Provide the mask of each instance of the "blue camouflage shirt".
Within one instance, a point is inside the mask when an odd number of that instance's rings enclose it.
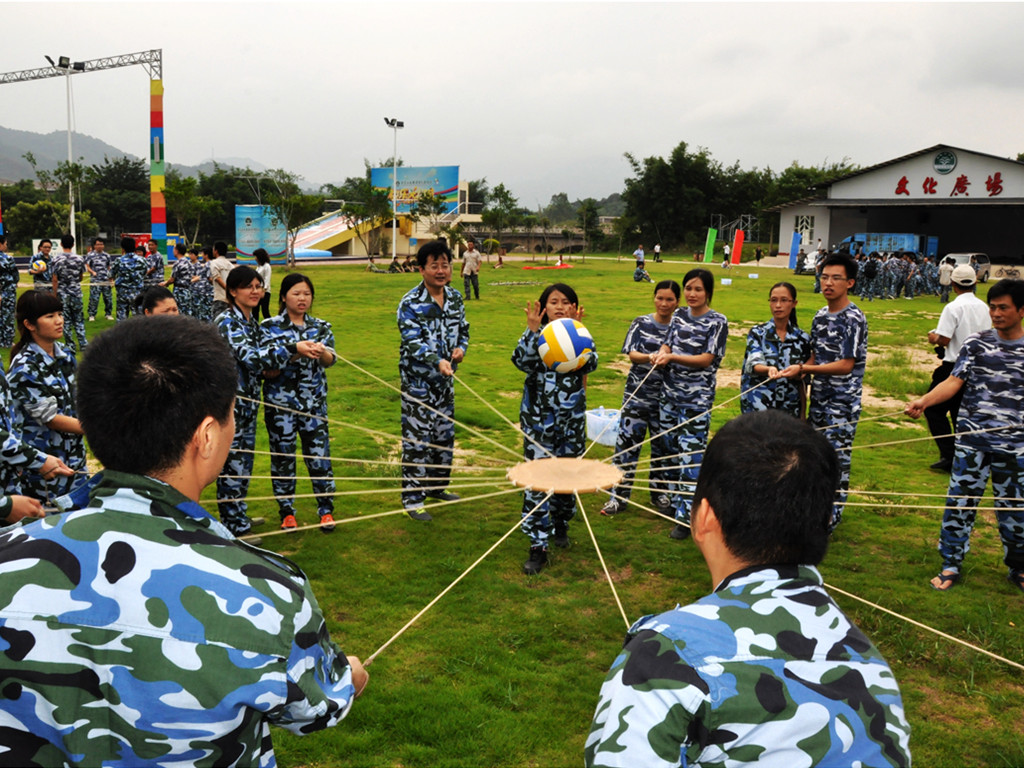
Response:
[[[112,254],[106,251],[100,251],[90,250],[85,257],[85,264],[89,266],[96,274],[92,276],[91,282],[102,282],[109,281],[111,268],[114,258]]]
[[[957,422],[957,443],[980,450],[1018,455],[1024,450],[1024,351],[1024,339],[1003,340],[994,329],[990,329],[969,337],[962,345],[951,375],[964,381],[964,392]],[[1013,426],[1009,429],[959,436],[962,433],[1003,426]]]
[[[584,382],[585,375],[596,370],[598,359],[596,346],[584,366],[574,372],[562,373],[549,369],[542,359],[539,352],[541,332],[527,329],[520,338],[512,356],[512,361],[516,368],[526,373],[520,411],[520,423],[523,430],[537,434],[557,428],[585,431],[586,396]]]
[[[267,401],[307,413],[326,414],[327,382],[324,369],[336,361],[335,342],[331,323],[305,314],[304,326],[298,326],[291,322],[287,313],[283,312],[261,322],[261,330],[266,343],[270,348],[296,344],[300,341],[318,342],[331,350],[333,356],[328,366],[323,365],[320,361],[300,356],[296,359],[288,359],[280,370],[280,375],[264,380],[264,394]]]
[[[666,341],[672,323],[664,324],[657,321],[653,313],[636,317],[628,330],[621,351],[623,355],[634,351],[647,354],[657,353]],[[657,405],[660,397],[664,379],[664,369],[656,369],[651,373],[651,364],[633,362],[628,373],[624,394],[624,400],[634,394],[630,403]],[[643,389],[637,391],[643,381]]]
[[[748,333],[741,377],[741,411],[748,412],[759,410],[777,409],[798,415],[800,410],[799,383],[793,379],[781,379],[769,380],[767,375],[756,374],[753,369],[755,365],[773,366],[780,370],[792,365],[808,362],[810,355],[810,336],[791,322],[787,323],[786,338],[780,340],[773,319],[752,328]]]
[[[285,366],[291,354],[286,348],[283,341],[268,345],[259,324],[253,315],[247,320],[237,307],[231,306],[216,318],[217,328],[232,349],[238,373],[237,395],[259,401],[263,371],[280,369]],[[258,404],[239,400],[236,404],[236,412],[258,410]]]
[[[134,290],[141,293],[146,269],[146,262],[133,253],[125,253],[112,262],[111,271],[115,285],[119,291],[130,291]]]
[[[449,286],[444,286],[444,307],[439,306],[433,299],[424,284],[420,284],[404,295],[398,306],[397,319],[400,336],[399,369],[403,390],[419,398],[425,397],[428,391],[437,392],[451,391],[454,381],[439,372],[438,365],[442,359],[450,360],[455,348],[467,351],[469,340],[469,325],[465,317],[465,306],[461,294]]]
[[[814,364],[825,364],[852,358],[855,364],[850,374],[838,375],[817,375],[813,378],[810,397],[812,408],[827,404],[831,406],[844,405],[859,413],[866,360],[868,330],[866,318],[855,304],[851,303],[836,313],[831,313],[826,306],[817,312],[812,322],[811,341]]]
[[[728,334],[728,323],[725,315],[710,309],[698,317],[692,316],[688,307],[676,309],[666,342],[672,353],[693,356],[709,353],[713,354],[713,362],[706,368],[695,368],[673,363],[665,365],[663,398],[675,407],[690,411],[705,412],[712,408],[717,382],[717,371],[725,353]]]
[[[5,765],[204,766],[275,766],[269,723],[303,734],[335,725],[348,713],[355,696],[348,659],[330,640],[324,618],[304,573],[287,559],[239,542],[201,507],[170,486],[149,477],[107,471],[95,479],[87,507],[0,531],[0,676],[4,681],[0,720]]]
[[[52,270],[57,279],[57,288],[59,296],[78,297],[82,296],[81,280],[86,271],[84,258],[78,254],[61,252],[55,256],[52,262]]]
[[[639,620],[629,629],[624,649],[615,660],[605,680],[585,748],[585,765],[627,768],[675,768],[679,766],[910,766],[909,729],[896,680],[889,666],[870,640],[849,620],[824,590],[820,574],[813,566],[754,566],[734,573],[698,602]]]

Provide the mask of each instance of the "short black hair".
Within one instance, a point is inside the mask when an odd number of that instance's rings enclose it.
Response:
[[[74,247],[75,243],[75,239],[70,233],[66,233],[62,235],[60,240],[62,248],[70,248]]]
[[[186,245],[182,242],[177,242],[174,246],[174,250],[176,254],[181,255],[185,255],[187,250]]]
[[[136,248],[135,240],[133,238],[125,236],[126,237],[122,237],[120,244],[122,250],[126,252],[134,252]]]
[[[826,258],[822,265],[822,271],[826,266],[838,265],[844,268],[847,279],[855,280],[858,272],[858,265],[855,259],[844,253],[833,253]]]
[[[682,283],[684,288],[692,279],[696,277],[700,279],[705,290],[707,298],[707,303],[710,304],[713,297],[714,289],[714,276],[707,268],[694,268],[685,273]]]
[[[418,250],[416,258],[418,266],[422,268],[426,266],[430,257],[440,258],[441,256],[445,256],[450,264],[453,259],[452,252],[445,241],[438,239],[429,242],[425,244]]]
[[[137,314],[146,314],[154,309],[159,304],[169,299],[177,302],[171,291],[164,286],[159,285],[155,285],[148,288],[138,295],[135,300],[135,310]]]
[[[102,237],[94,237],[92,243],[94,248],[96,246],[95,245],[99,243],[103,243],[105,246],[105,239]]]
[[[838,460],[834,449],[825,437],[804,422],[782,411],[768,410],[741,415],[723,426],[711,441],[704,455],[694,497],[694,507],[706,498],[720,522],[726,546],[733,555],[752,565],[791,564],[817,565],[825,556],[839,475]]]
[[[1009,297],[1014,305],[1018,310],[1024,307],[1024,280],[1007,278],[1000,280],[989,289],[987,296],[987,301],[990,302],[994,299],[1005,296]]]
[[[654,295],[657,295],[658,291],[665,289],[671,290],[677,300],[681,298],[681,289],[679,283],[674,280],[668,279],[658,282],[655,286],[654,291]]]
[[[235,306],[235,298],[231,292],[245,286],[249,285],[255,280],[260,280],[262,286],[262,280],[256,270],[251,267],[244,265],[234,267],[225,278],[225,298],[230,305]]]
[[[179,463],[196,429],[207,415],[224,425],[232,413],[237,376],[235,366],[225,363],[233,358],[230,348],[213,326],[185,316],[165,315],[147,318],[134,317],[97,336],[88,346],[77,375],[77,412],[92,452],[107,469],[144,475],[170,470]]]
[[[213,249],[215,253],[222,256],[226,256],[228,249],[226,242],[219,240],[213,244]]]
[[[253,256],[258,265],[263,265],[269,263],[269,256],[267,251],[263,248],[258,248],[253,251]]]
[[[284,277],[281,283],[279,291],[279,313],[284,313],[286,309],[285,296],[296,285],[300,283],[304,283],[308,286],[311,296],[311,305],[315,298],[315,289],[310,278],[303,274],[299,273],[290,273]]]

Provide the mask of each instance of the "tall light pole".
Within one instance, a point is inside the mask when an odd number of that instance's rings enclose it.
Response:
[[[392,203],[393,214],[392,225],[392,260],[397,260],[397,234],[396,230],[397,226],[397,133],[398,129],[404,128],[404,122],[393,118],[388,118],[384,118],[386,124],[393,129],[394,133],[393,156],[393,180]]]
[[[85,66],[82,62],[71,62],[69,57],[61,56],[56,64],[50,56],[44,56],[53,68],[63,70],[66,82],[67,114],[68,187],[69,203],[69,233],[76,241],[75,248],[77,253],[77,246],[73,181],[71,173],[73,160],[72,145],[72,117],[71,94],[71,82],[70,77],[72,70],[84,72]]]

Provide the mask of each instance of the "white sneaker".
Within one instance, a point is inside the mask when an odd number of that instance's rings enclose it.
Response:
[[[611,516],[618,514],[624,510],[624,504],[618,499],[614,498],[610,498],[601,509],[600,512],[602,515]]]

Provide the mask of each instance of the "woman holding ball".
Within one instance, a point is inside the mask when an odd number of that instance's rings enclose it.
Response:
[[[725,353],[728,330],[727,318],[709,307],[714,291],[714,277],[708,269],[698,268],[685,273],[683,281],[683,292],[686,306],[676,311],[665,343],[651,361],[655,366],[664,366],[664,382],[660,413],[662,428],[670,431],[660,439],[665,440],[664,455],[680,467],[671,500],[677,524],[669,535],[675,539],[687,539],[690,534],[690,514],[693,495],[710,428],[710,410],[713,404],[717,380],[717,370]]]
[[[524,437],[524,456],[527,461],[550,457],[579,457],[584,451],[586,428],[585,376],[596,369],[598,357],[595,350],[579,369],[566,373],[559,373],[546,366],[539,353],[543,329],[549,322],[560,319],[583,320],[584,312],[573,289],[564,283],[554,283],[543,291],[538,302],[529,302],[525,309],[527,326],[512,355],[512,363],[526,374],[520,412],[520,424]],[[522,567],[525,574],[538,574],[547,563],[547,549],[549,538],[561,549],[569,546],[568,523],[575,513],[575,498],[569,495],[555,495],[543,502],[545,493],[526,490],[524,496],[522,531],[531,539],[529,557]]]

